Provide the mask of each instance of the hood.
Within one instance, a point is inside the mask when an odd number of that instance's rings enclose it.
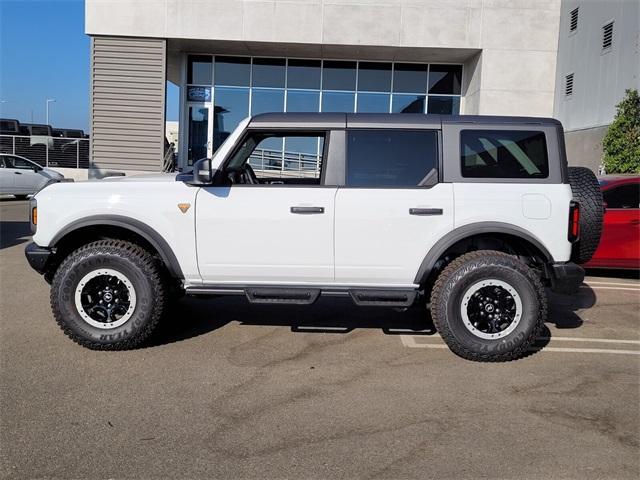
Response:
[[[53,179],[59,179],[57,180],[64,178],[64,175],[54,170],[47,168],[43,168],[42,172],[46,174],[48,176]]]
[[[154,173],[152,174],[145,174],[126,176],[120,176],[106,177],[98,181],[115,182],[175,182],[177,173]]]

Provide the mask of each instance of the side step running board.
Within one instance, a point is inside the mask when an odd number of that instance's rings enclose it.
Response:
[[[412,289],[356,288],[336,287],[330,286],[314,288],[295,286],[252,286],[204,285],[195,287],[189,287],[185,290],[187,295],[245,295],[249,302],[265,304],[290,304],[307,305],[312,304],[321,296],[350,296],[357,306],[374,306],[407,307],[413,305],[418,292]]]
[[[411,306],[415,300],[417,292],[413,290],[351,290],[349,292],[356,305],[363,306],[382,306],[405,307]]]
[[[245,293],[248,300],[252,303],[268,303],[301,304],[311,304],[315,302],[320,294],[320,289],[292,288],[246,288]]]

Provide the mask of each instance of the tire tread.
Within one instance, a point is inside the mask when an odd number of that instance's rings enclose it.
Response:
[[[515,360],[527,355],[540,333],[546,320],[548,307],[546,294],[543,284],[533,270],[513,256],[500,251],[486,250],[480,250],[467,253],[453,260],[439,275],[434,284],[431,296],[431,315],[435,326],[445,342],[454,353],[465,359],[481,362],[503,362]],[[539,304],[538,314],[535,325],[526,339],[517,347],[513,350],[497,354],[483,354],[471,351],[459,342],[448,327],[446,317],[446,308],[447,288],[449,292],[453,286],[452,279],[459,274],[460,270],[470,263],[481,261],[488,266],[493,266],[497,264],[511,268],[523,274],[533,285]]]

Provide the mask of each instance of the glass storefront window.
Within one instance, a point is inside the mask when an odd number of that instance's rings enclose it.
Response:
[[[318,91],[308,90],[287,90],[287,104],[286,108],[287,112],[319,112],[319,101],[320,95]]]
[[[426,92],[427,84],[427,65],[421,64],[408,64],[396,63],[394,66],[393,87],[393,91],[403,93],[419,93]]]
[[[234,86],[249,86],[250,80],[250,58],[240,57],[231,57],[215,56],[215,62],[214,79],[215,85]]]
[[[244,117],[267,112],[344,112],[456,114],[460,113],[462,65],[454,65],[342,60],[297,59],[206,55],[187,55],[186,111],[188,134],[188,161],[196,160],[209,153],[216,150]],[[281,151],[284,159],[284,149],[293,149],[302,139],[295,138],[289,143],[268,140],[265,144],[271,149]],[[208,112],[204,119],[199,110]],[[305,151],[313,148],[310,144],[304,147]],[[205,107],[197,107],[196,101]]]
[[[196,55],[188,56],[188,69],[187,84],[206,85],[212,85],[212,56]]]
[[[350,91],[355,90],[356,84],[356,62],[348,61],[324,61],[322,75],[322,90],[343,90]]]
[[[214,94],[214,122],[213,145],[215,151],[241,121],[249,115],[249,88],[216,87]]]
[[[460,97],[433,96],[428,97],[427,113],[432,114],[452,114],[456,115],[459,114],[460,104]]]
[[[389,113],[390,103],[390,95],[381,93],[358,93],[356,112],[385,113]]]
[[[321,73],[321,60],[304,60],[290,59],[288,63],[287,74],[287,88],[312,89],[320,89]]]
[[[391,64],[387,63],[360,62],[358,68],[358,91],[381,92],[389,92],[391,88]]]
[[[425,95],[394,94],[392,100],[392,113],[425,113]]]
[[[261,58],[255,58],[253,61],[252,82],[252,86],[257,87],[276,87],[285,88],[285,69],[286,61],[283,59]]]
[[[192,165],[194,161],[207,157],[208,129],[209,109],[201,106],[191,106],[189,107],[188,150],[188,164]]]
[[[354,111],[355,93],[347,92],[322,92],[322,112],[340,112],[353,113]]]
[[[429,72],[429,89],[428,93],[435,94],[441,94],[458,95],[461,91],[462,66],[458,65],[431,65]]]
[[[268,112],[284,112],[284,89],[256,89],[258,88],[252,90],[251,107],[251,115],[255,115]]]

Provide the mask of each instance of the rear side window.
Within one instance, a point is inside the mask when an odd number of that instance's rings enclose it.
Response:
[[[394,186],[403,187],[419,185],[433,169],[437,169],[438,160],[437,137],[436,131],[430,130],[353,130],[348,132],[347,151],[346,185],[351,186]]]
[[[462,176],[466,178],[547,178],[549,174],[547,148],[544,132],[536,131],[508,130],[462,130],[461,135],[461,166]]]
[[[609,189],[602,193],[608,209],[636,209],[640,208],[640,183],[629,184]]]

